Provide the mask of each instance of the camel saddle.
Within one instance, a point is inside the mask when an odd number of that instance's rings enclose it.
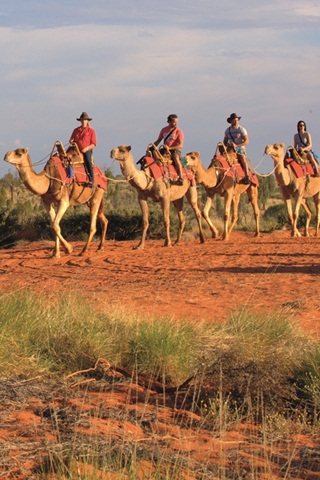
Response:
[[[54,155],[56,156],[51,156],[49,161],[53,161],[58,172],[60,176],[61,181],[66,185],[70,185],[74,183],[74,182],[80,184],[87,185],[91,183],[88,176],[85,168],[84,163],[79,163],[71,165],[69,163],[67,160],[63,159],[58,155]],[[94,184],[105,190],[107,189],[107,178],[102,172],[100,168],[94,165],[93,169],[94,173]]]
[[[314,171],[312,166],[311,163],[300,163],[293,158],[287,158],[286,156],[285,161],[285,166],[286,168],[289,164],[297,178],[305,178],[307,175],[312,176],[314,175]]]
[[[141,162],[141,169],[149,168],[151,176],[155,179],[163,178],[172,180],[173,182],[178,179],[178,174],[173,164],[156,161],[153,157],[148,156],[144,156]],[[196,186],[195,178],[192,172],[189,168],[182,168],[183,178],[189,180],[192,186]]]
[[[242,179],[245,177],[245,173],[240,163],[229,162],[223,155],[219,154],[215,154],[214,159],[213,158],[214,163],[219,162],[221,166],[221,170],[226,176],[233,177],[236,183],[241,183]],[[249,177],[251,181],[252,185],[259,187],[259,182],[257,176],[249,170]]]

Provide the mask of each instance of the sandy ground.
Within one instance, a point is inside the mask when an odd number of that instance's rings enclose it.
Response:
[[[244,307],[262,312],[278,310],[293,314],[302,327],[315,334],[320,334],[320,240],[313,236],[306,238],[291,238],[289,230],[264,235],[255,239],[251,233],[234,232],[228,242],[210,239],[202,246],[198,240],[184,240],[177,246],[165,248],[162,241],[148,241],[144,250],[133,250],[137,242],[107,242],[104,252],[97,252],[97,243],[92,244],[88,255],[84,257],[79,256],[83,243],[73,243],[74,251],[69,257],[63,253],[60,259],[51,258],[53,242],[36,242],[22,245],[6,250],[0,250],[0,293],[26,285],[35,290],[61,291],[71,289],[83,292],[83,296],[91,302],[103,303],[113,306],[120,305],[147,315],[167,315],[192,321],[203,319],[214,322],[224,321],[234,309]]]
[[[291,239],[289,231],[280,231],[254,238],[252,233],[234,232],[228,242],[210,239],[202,246],[198,240],[183,240],[180,245],[164,249],[162,241],[148,241],[144,250],[133,250],[137,242],[107,242],[104,252],[97,252],[97,243],[92,244],[89,254],[84,257],[78,256],[84,243],[74,242],[74,252],[67,257],[64,253],[60,259],[51,258],[53,242],[26,243],[0,252],[0,293],[27,286],[36,291],[46,290],[56,292],[72,289],[83,292],[83,297],[97,306],[123,307],[148,316],[168,316],[193,322],[204,319],[211,322],[222,322],[236,309],[244,307],[259,312],[281,311],[288,314],[313,336],[320,336],[320,239],[313,237]],[[16,384],[9,400],[5,393],[7,384],[3,384],[0,412],[0,478],[34,478],[33,468],[40,462],[39,458],[55,443],[57,434],[54,430],[50,412],[64,408],[69,412],[84,411],[84,404],[92,416],[86,428],[86,434],[109,435],[112,428],[116,437],[123,426],[106,420],[94,423],[94,412],[100,404],[121,410],[128,401],[128,390],[108,392],[92,392],[88,399],[80,390],[72,393],[45,394],[34,386],[19,396],[21,385]],[[163,447],[177,451],[195,452],[191,456],[196,473],[198,462],[222,462],[229,462],[236,451],[237,462],[243,462],[244,471],[252,469],[252,463],[263,462],[267,454],[258,447],[251,449],[252,436],[256,435],[255,426],[243,426],[235,432],[227,432],[225,438],[214,438],[210,432],[186,428],[187,421],[177,427],[173,408],[156,409],[161,418],[151,436],[160,435]],[[261,479],[291,478],[320,479],[319,442],[300,436],[293,441],[297,444],[295,475],[284,477],[285,469],[280,470],[289,453],[273,452],[277,457],[273,473],[266,474],[267,467],[261,466]],[[137,392],[132,407],[136,416],[140,400],[148,419],[145,431],[133,423],[127,426],[132,440],[148,444],[146,429],[150,432],[151,406],[146,410],[145,403],[146,393],[157,404],[156,393],[135,386]],[[315,451],[314,467],[303,468],[302,452],[307,448]],[[199,476],[181,473],[181,478],[208,478]],[[101,477],[96,474],[96,478],[121,478],[117,476]],[[152,466],[147,462],[145,467],[149,473]],[[181,412],[190,420],[189,412]]]

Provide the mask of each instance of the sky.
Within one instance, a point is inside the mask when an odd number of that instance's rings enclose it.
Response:
[[[246,128],[249,136],[248,155],[257,172],[267,174],[273,169],[272,159],[263,155],[266,144],[279,142],[291,145],[298,120],[304,120],[312,137],[314,150],[320,155],[320,0],[271,0],[264,2],[257,0],[228,1],[214,0],[164,0],[160,2],[152,0],[12,0],[8,2],[1,0],[0,5],[0,101],[2,116],[0,135],[0,156],[18,147],[27,147],[37,172],[42,169],[57,139],[66,145],[74,128],[81,124],[76,120],[84,110],[93,118],[91,125],[96,131],[98,144],[94,151],[95,163],[102,169],[110,168],[114,174],[120,173],[119,166],[110,159],[110,149],[122,144],[130,145],[136,161],[144,154],[148,144],[155,141],[169,114],[174,113],[179,116],[179,125],[186,136],[182,154],[199,150],[204,165],[208,166],[218,143],[223,140],[227,117],[234,112],[241,117],[240,124]],[[16,169],[0,160],[0,177]]]

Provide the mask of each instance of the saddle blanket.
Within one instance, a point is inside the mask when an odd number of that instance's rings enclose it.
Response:
[[[309,163],[305,164],[301,164],[296,161],[292,158],[285,158],[285,166],[290,165],[293,171],[297,178],[304,178],[308,173],[310,176],[314,175],[314,171],[311,164]]]
[[[225,170],[226,177],[227,176],[228,176],[232,177],[237,180],[237,183],[241,183],[241,180],[245,177],[245,173],[240,163],[236,163],[230,164],[224,156],[219,154],[216,154],[214,158],[214,159],[219,161],[223,170]],[[249,177],[251,181],[252,185],[259,186],[259,182],[256,174],[255,174],[249,170]]]
[[[75,182],[79,184],[89,184],[90,182],[85,168],[83,163],[75,165],[71,165],[71,170],[69,170],[69,166],[65,166],[60,157],[58,156],[54,156],[49,160],[53,160],[56,168],[60,176],[60,178],[65,185],[70,185]],[[93,169],[94,173],[94,184],[100,187],[104,190],[108,189],[107,188],[107,178],[102,172],[99,167],[95,165]],[[73,176],[69,174],[72,172]]]
[[[150,170],[152,177],[156,179],[163,178],[169,178],[173,180],[178,179],[178,175],[175,168],[172,164],[167,164],[157,163],[152,157],[146,156],[144,158],[144,166],[148,166]],[[195,186],[196,184],[194,176],[191,170],[187,168],[182,168],[183,178],[189,180],[191,184],[191,186]]]

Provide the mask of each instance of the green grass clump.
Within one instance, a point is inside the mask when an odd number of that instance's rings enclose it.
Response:
[[[12,376],[67,375],[87,369],[94,375],[98,372],[93,370],[99,358],[112,364],[124,367],[134,375],[147,374],[168,386],[176,386],[193,376],[197,390],[194,407],[200,411],[204,404],[217,408],[217,401],[246,416],[258,411],[257,418],[264,410],[276,408],[289,412],[297,407],[307,410],[314,420],[318,420],[320,401],[320,347],[303,333],[292,319],[277,313],[260,316],[242,310],[233,314],[228,321],[221,325],[213,325],[209,322],[178,322],[169,318],[146,318],[124,312],[120,308],[97,313],[93,306],[84,300],[80,293],[65,293],[60,296],[46,293],[36,296],[26,289],[2,296],[0,304],[0,363],[2,375]]]

